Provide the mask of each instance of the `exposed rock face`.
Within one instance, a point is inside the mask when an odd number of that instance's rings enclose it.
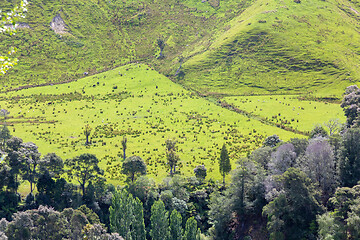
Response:
[[[64,21],[61,17],[60,13],[58,13],[52,20],[50,24],[50,26],[55,33],[58,34],[63,34],[68,33],[67,28],[67,26]]]
[[[30,28],[29,24],[27,23],[19,22],[21,23],[17,23],[15,26],[15,29],[19,29]],[[14,26],[9,24],[7,24],[6,23],[5,28],[10,28],[14,29]]]

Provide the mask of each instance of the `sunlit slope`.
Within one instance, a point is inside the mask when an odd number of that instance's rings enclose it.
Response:
[[[0,53],[5,53],[11,45],[18,48],[19,65],[4,76],[0,76],[0,90],[15,88],[19,86],[74,80],[84,76],[84,72],[94,74],[131,61],[142,61],[152,65],[163,73],[173,75],[178,67],[178,57],[184,53],[196,50],[206,49],[212,37],[222,33],[224,24],[238,15],[254,1],[244,0],[231,0],[225,1],[213,0],[206,2],[195,0],[188,0],[184,1],[170,0],[155,1],[151,0],[128,0],[124,1],[116,0],[55,0],[51,1],[31,0],[26,19],[22,20],[30,27],[20,29],[15,36],[0,35]],[[59,14],[66,25],[66,33],[55,33],[50,27],[51,20]],[[155,58],[160,54],[156,39],[162,39],[165,43],[164,54],[166,58],[159,60]],[[0,8],[6,13],[18,0],[10,0],[8,1],[0,1]]]
[[[299,100],[299,96],[277,95],[273,95],[269,96],[245,96],[227,97],[222,100],[252,115],[257,116],[280,127],[289,128],[303,132],[310,133],[317,123],[323,125],[326,130],[329,130],[326,126],[328,122],[336,120],[340,123],[345,123],[346,119],[344,112],[339,103],[333,103],[304,100]]]
[[[29,24],[29,28],[20,29],[16,36],[0,36],[0,52],[4,52],[11,46],[18,46],[19,65],[4,76],[0,77],[0,91],[21,86],[73,80],[80,78],[87,72],[91,75],[110,69],[130,61],[138,61],[149,64],[159,72],[184,85],[205,94],[244,94],[313,93],[319,96],[341,95],[345,87],[359,82],[359,50],[360,42],[359,32],[360,6],[359,1],[337,0],[302,0],[297,3],[292,0],[211,0],[207,1],[193,0],[180,1],[174,0],[153,1],[149,0],[89,0],[58,0],[50,1],[32,0],[25,23]],[[50,22],[58,14],[63,18],[67,33],[57,34],[50,27]],[[162,39],[165,44],[163,52],[165,57],[158,60],[159,50],[156,39]],[[17,1],[0,2],[0,9],[7,10]],[[181,58],[184,62],[180,68]]]
[[[242,156],[248,154],[254,149],[261,145],[266,136],[277,134],[284,140],[296,137],[306,137],[271,126],[263,124],[258,121],[220,107],[204,99],[196,96],[145,65],[133,64],[66,84],[34,88],[0,95],[0,108],[8,109],[11,113],[7,121],[13,135],[20,137],[27,141],[32,141],[38,145],[41,153],[55,152],[65,159],[87,152],[95,154],[101,161],[101,166],[106,172],[107,178],[116,181],[125,179],[121,173],[122,152],[121,141],[126,136],[128,140],[127,156],[138,155],[146,161],[149,175],[159,180],[168,175],[168,167],[165,152],[165,141],[170,138],[178,141],[178,152],[180,159],[177,170],[185,176],[193,176],[193,170],[197,165],[204,164],[208,170],[208,177],[216,180],[221,178],[218,168],[218,159],[222,145],[227,144],[233,165]],[[92,127],[91,139],[92,143],[89,147],[84,146],[85,136],[82,129],[87,123]]]
[[[360,60],[359,53],[360,42],[359,29],[359,14],[360,10],[358,1],[332,0],[327,1],[315,0],[302,0],[300,4],[290,0],[279,1],[267,0],[258,0],[241,14],[229,22],[227,32],[217,38],[212,44],[207,51],[190,58],[184,65],[183,70],[185,74],[180,80],[184,84],[206,93],[247,94],[278,93],[307,93],[311,92],[317,95],[340,95],[347,85],[358,83],[360,79],[359,64]]]

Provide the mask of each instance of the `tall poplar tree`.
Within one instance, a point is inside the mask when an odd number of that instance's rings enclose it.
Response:
[[[11,135],[9,130],[7,126],[6,125],[5,123],[2,128],[1,126],[0,129],[1,127],[0,132],[0,138],[2,141],[2,150],[5,150],[5,141],[11,138]]]
[[[223,183],[225,186],[225,176],[230,172],[231,168],[230,160],[227,149],[225,144],[224,144],[221,150],[219,162],[219,168],[220,172],[223,177]]]
[[[151,222],[151,226],[150,235],[152,238],[152,240],[169,240],[170,236],[169,225],[168,213],[165,209],[165,207],[164,203],[160,200],[155,202],[151,208],[151,219],[150,217]]]
[[[132,240],[146,240],[146,235],[144,219],[143,206],[142,202],[137,198],[133,201],[134,208],[133,209],[134,221],[132,225],[133,226],[132,231]]]
[[[134,214],[133,216],[134,207],[132,203],[133,197],[125,190],[115,191],[112,201],[112,204],[109,210],[110,212],[110,228],[112,232],[116,232],[126,240],[131,239],[131,233],[130,229],[131,224],[134,220]]]
[[[112,205],[109,210],[110,212],[110,228],[112,232],[116,232],[120,235],[126,240],[145,240],[146,236],[144,220],[143,211],[143,207],[141,202],[138,198],[134,199],[132,195],[125,190],[115,191],[112,201]]]
[[[193,216],[192,217],[188,219],[186,223],[184,235],[184,240],[196,240],[197,238],[197,223]]]
[[[182,223],[182,218],[180,213],[174,209],[171,214],[170,217],[170,240],[182,240],[183,233],[183,229],[181,225]]]

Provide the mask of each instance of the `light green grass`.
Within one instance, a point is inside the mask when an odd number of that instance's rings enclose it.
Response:
[[[233,166],[240,156],[248,154],[254,149],[261,145],[265,137],[276,133],[284,140],[302,136],[267,125],[220,107],[191,93],[145,65],[139,64],[132,64],[93,76],[84,78],[72,83],[28,89],[0,95],[0,107],[7,109],[11,112],[11,117],[7,121],[14,124],[10,127],[13,135],[20,137],[27,141],[32,141],[38,145],[40,152],[44,155],[50,152],[55,152],[64,159],[73,157],[86,152],[95,154],[101,161],[101,167],[105,170],[107,178],[112,182],[117,183],[124,180],[124,176],[120,173],[122,152],[121,141],[124,135],[128,138],[128,146],[127,155],[138,155],[146,161],[149,175],[159,182],[168,175],[165,152],[165,141],[170,138],[177,139],[180,159],[178,170],[185,176],[193,176],[193,170],[197,165],[204,164],[208,170],[208,179],[221,180],[218,168],[218,159],[223,142],[227,144]],[[93,129],[91,136],[92,145],[88,147],[84,146],[85,138],[83,134],[83,128],[88,123]],[[28,120],[46,122],[44,123],[16,123],[15,120],[20,121]]]
[[[339,122],[344,123],[346,119],[340,104],[314,101],[299,101],[298,96],[284,95],[274,95],[270,96],[244,96],[228,97],[224,98],[225,101],[232,104],[240,109],[252,114],[266,119],[266,120],[275,124],[280,124],[304,132],[310,132],[316,124],[320,124],[324,126],[325,123],[332,119],[339,119]]]

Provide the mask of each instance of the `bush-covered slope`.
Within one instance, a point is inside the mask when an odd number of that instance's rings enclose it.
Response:
[[[184,1],[170,0],[157,1],[151,0],[128,1],[110,0],[56,0],[52,1],[32,0],[25,21],[31,28],[21,29],[15,37],[1,36],[0,53],[13,44],[19,48],[20,64],[0,80],[2,90],[24,85],[65,81],[79,78],[85,72],[94,73],[115,67],[130,61],[143,61],[182,84],[206,94],[216,93],[227,94],[300,93],[314,92],[318,95],[339,95],[347,85],[359,82],[360,76],[358,65],[360,40],[359,32],[360,2],[344,0],[304,0],[296,2],[292,0],[227,0],[188,0]],[[58,13],[67,25],[67,34],[56,34],[50,27],[50,23]],[[157,38],[165,41],[164,59],[157,59],[159,52]],[[0,2],[0,9],[9,9],[16,1]],[[179,74],[174,76],[180,65],[180,57],[184,62]]]

